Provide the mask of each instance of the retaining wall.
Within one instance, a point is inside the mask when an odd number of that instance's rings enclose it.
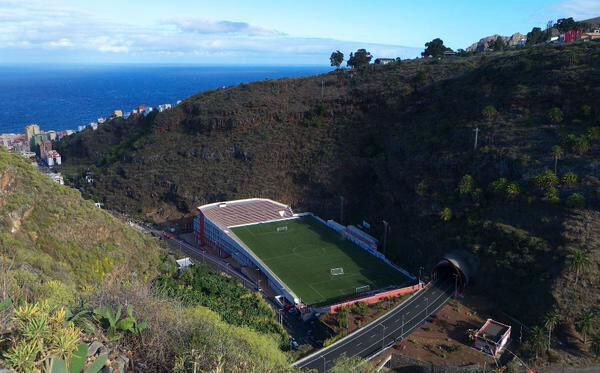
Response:
[[[424,283],[420,283],[415,285],[383,292],[360,298],[353,300],[340,303],[326,307],[319,310],[323,312],[337,313],[342,308],[353,306],[351,305],[358,303],[374,304],[380,302],[382,299],[387,298],[399,297],[402,296],[412,294],[424,287]]]

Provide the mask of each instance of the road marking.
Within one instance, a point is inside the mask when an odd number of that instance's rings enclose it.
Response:
[[[356,346],[358,346],[356,347],[361,346],[362,343],[357,343]]]
[[[374,334],[369,338],[374,338],[375,336],[375,334]]]
[[[300,368],[314,362],[316,358],[320,358],[320,356],[326,356],[354,341],[362,336],[367,336],[365,335],[380,324],[369,323],[364,327],[359,329],[350,335],[339,341],[339,342],[325,348],[320,351],[316,352],[312,355],[309,355],[295,362],[293,365]],[[402,311],[406,309],[410,309],[410,306],[420,299],[424,294],[428,294],[428,291],[434,294],[435,290],[432,283],[429,284],[418,290],[415,294],[411,295],[408,299],[384,315],[378,320],[380,323],[396,316]],[[374,334],[371,338],[375,336]]]

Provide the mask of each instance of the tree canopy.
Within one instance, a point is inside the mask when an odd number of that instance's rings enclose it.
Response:
[[[344,54],[338,50],[331,54],[330,59],[331,66],[338,68],[340,67],[344,59]]]
[[[355,53],[351,53],[347,63],[348,66],[354,68],[359,68],[365,66],[369,64],[372,58],[372,54],[364,49],[358,49]]]
[[[564,18],[558,19],[554,26],[556,28],[561,32],[566,32],[576,28],[577,24],[577,22],[571,17],[567,18]]]
[[[545,34],[540,27],[534,27],[527,35],[527,39],[526,44],[529,45],[534,45],[544,41],[545,37]]]
[[[425,50],[420,54],[424,57],[430,56],[435,58],[443,56],[445,51],[452,51],[452,49],[445,46],[443,40],[439,38],[436,38],[429,42],[425,43]]]

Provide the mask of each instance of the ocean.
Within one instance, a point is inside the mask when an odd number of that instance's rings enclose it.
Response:
[[[102,66],[0,66],[0,133],[23,133],[26,125],[33,123],[39,124],[43,130],[57,130],[75,129],[101,117],[107,117],[115,110],[119,109],[126,112],[140,105],[155,106],[166,103],[175,103],[197,93],[221,87],[268,79],[308,76],[328,72],[330,68],[319,66],[285,67],[277,66],[229,66],[225,67],[209,66],[106,65]]]

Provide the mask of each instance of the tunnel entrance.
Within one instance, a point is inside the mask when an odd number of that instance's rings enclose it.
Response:
[[[478,267],[479,263],[478,258],[472,254],[465,251],[457,251],[448,254],[443,257],[433,269],[432,278],[439,281],[450,281],[454,282],[458,293],[462,294],[472,278]]]
[[[440,281],[452,281],[455,285],[456,289],[458,293],[462,294],[467,284],[467,279],[465,275],[460,268],[455,265],[450,261],[443,259],[433,268],[432,279]]]

